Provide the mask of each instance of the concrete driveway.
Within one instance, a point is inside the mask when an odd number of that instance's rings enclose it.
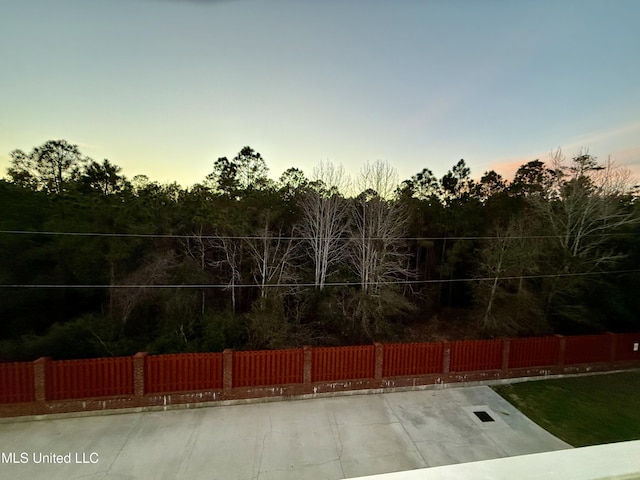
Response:
[[[62,480],[82,478],[87,480],[108,479],[337,479],[572,448],[532,422],[486,386],[362,395],[192,409],[0,423],[0,478]],[[474,412],[485,412],[492,421],[483,422]]]

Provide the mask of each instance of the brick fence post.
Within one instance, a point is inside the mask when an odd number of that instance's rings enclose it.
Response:
[[[374,346],[374,377],[377,383],[381,385],[383,374],[384,353],[384,349],[383,344],[375,341]]]
[[[133,369],[134,395],[137,397],[142,397],[145,393],[145,359],[148,354],[147,352],[139,352],[134,355],[133,360]]]
[[[449,341],[443,341],[443,366],[442,371],[444,375],[448,375],[450,373],[451,361],[451,345]]]
[[[509,367],[510,345],[510,339],[506,338],[504,339],[503,339],[502,362],[502,371],[506,373],[508,372]]]
[[[558,366],[563,369],[564,369],[565,360],[566,346],[566,339],[564,336],[556,334],[555,336],[558,337],[560,341],[558,359]]]
[[[614,362],[616,361],[617,351],[617,336],[616,334],[611,332],[607,332],[607,335],[609,335],[610,345],[610,354],[609,361],[613,363]]]
[[[46,363],[52,359],[49,357],[41,357],[33,362],[34,376],[35,397],[35,401],[42,402],[46,401]]]
[[[225,349],[223,352],[223,392],[230,392],[233,387],[233,349]]]
[[[310,390],[312,381],[312,348],[309,346],[303,346],[303,383],[306,389]]]

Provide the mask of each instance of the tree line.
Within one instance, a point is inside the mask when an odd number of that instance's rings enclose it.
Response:
[[[403,182],[388,162],[367,162],[356,178],[349,178],[341,166],[322,161],[308,176],[298,168],[287,169],[277,181],[269,179],[267,163],[257,151],[245,146],[233,159],[219,158],[203,181],[188,188],[154,182],[142,174],[128,180],[119,167],[105,159],[101,164],[83,155],[76,145],[56,139],[26,152],[14,150],[5,180],[0,180],[0,248],[4,256],[0,266],[0,360],[22,360],[44,355],[60,358],[199,351],[218,351],[225,348],[277,348],[301,345],[331,345],[415,339],[416,332],[436,324],[451,333],[457,329],[481,336],[620,331],[638,329],[640,273],[640,209],[636,190],[628,173],[583,151],[569,159],[557,150],[546,164],[537,159],[522,165],[510,182],[491,170],[475,181],[463,159],[439,179],[427,167]]]

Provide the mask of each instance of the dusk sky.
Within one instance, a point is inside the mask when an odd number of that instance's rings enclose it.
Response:
[[[582,146],[602,161],[610,155],[640,178],[640,1],[412,0],[286,0],[0,0],[0,175],[5,175],[12,149],[30,150],[50,139],[63,139],[79,145],[83,153],[100,162],[105,158],[122,167],[127,178],[142,173],[159,182],[176,181],[186,187],[203,180],[219,156],[233,157],[246,144],[263,154],[273,179],[293,165],[310,175],[313,166],[324,159],[341,164],[354,173],[367,161],[385,160],[397,168],[402,180],[428,167],[440,177],[463,157],[476,178],[492,168],[510,179],[517,166],[534,159],[548,160],[549,152],[561,146],[568,157],[577,154]]]

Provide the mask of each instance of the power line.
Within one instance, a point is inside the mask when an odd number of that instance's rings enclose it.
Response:
[[[316,283],[285,283],[281,284],[238,284],[234,285],[226,284],[130,284],[124,285],[94,284],[90,285],[76,284],[0,284],[0,288],[68,288],[72,289],[91,288],[120,289],[142,288],[157,289],[203,289],[207,288],[218,289],[241,288],[296,288],[317,287]],[[325,287],[336,286],[341,286],[345,287],[366,285],[371,286],[432,284],[462,282],[474,282],[504,280],[573,277],[633,273],[640,273],[640,268],[630,270],[621,270],[605,272],[583,272],[554,274],[524,275],[497,277],[486,277],[451,279],[417,280],[407,280],[372,282],[365,283],[357,282],[339,282],[325,283]]]
[[[117,233],[84,232],[67,232],[45,231],[32,231],[10,230],[0,230],[0,234],[32,235],[67,236],[84,236],[107,237],[129,237],[152,238],[193,238],[197,237],[202,238],[220,238],[222,237],[211,236],[185,235],[163,234],[139,234]],[[226,238],[233,238],[231,237],[223,237]]]
[[[21,235],[66,236],[93,237],[134,238],[162,238],[185,239],[204,239],[215,240],[219,239],[232,240],[288,240],[292,241],[315,240],[319,239],[324,240],[336,239],[332,237],[279,236],[241,236],[186,234],[144,234],[122,233],[78,232],[34,231],[12,230],[0,230],[0,234]],[[584,237],[599,237],[621,235],[626,233],[594,233],[582,235],[575,234],[565,235],[536,235],[514,236],[465,236],[433,237],[367,237],[368,240],[408,240],[412,241],[461,240],[505,240],[562,238],[579,236]],[[341,238],[347,241],[348,238]]]

